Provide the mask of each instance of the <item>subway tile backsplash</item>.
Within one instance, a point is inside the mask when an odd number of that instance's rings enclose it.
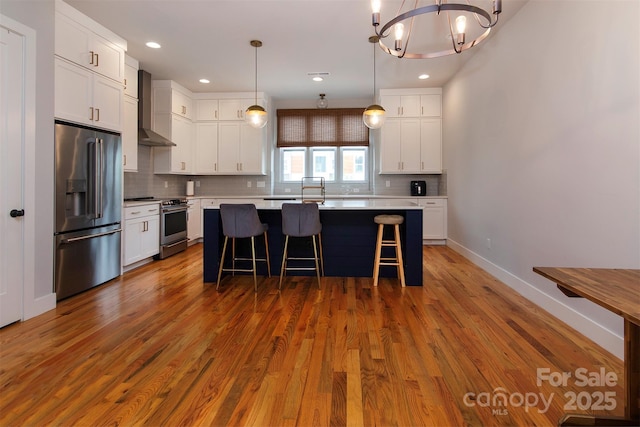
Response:
[[[152,148],[147,146],[138,146],[138,172],[124,172],[124,198],[151,196],[159,198],[182,197],[186,196],[186,184],[189,179],[195,181],[195,196],[219,195],[226,196],[243,196],[284,194],[285,188],[289,188],[292,195],[298,196],[301,190],[299,185],[273,184],[271,174],[256,176],[206,176],[154,175],[153,170],[153,161]],[[327,195],[362,194],[363,196],[369,194],[395,196],[410,196],[410,181],[415,180],[425,180],[427,185],[427,196],[447,196],[446,171],[441,175],[381,175],[374,171],[370,189],[362,186],[336,185],[327,185]]]

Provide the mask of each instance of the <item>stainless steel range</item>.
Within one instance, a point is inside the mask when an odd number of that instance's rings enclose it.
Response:
[[[160,251],[156,258],[159,259],[164,259],[176,253],[186,250],[187,246],[187,210],[188,208],[186,199],[169,199],[162,201],[161,205],[160,228]]]

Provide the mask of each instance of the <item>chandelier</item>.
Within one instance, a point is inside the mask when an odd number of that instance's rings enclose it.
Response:
[[[261,106],[257,104],[257,53],[258,48],[262,46],[262,42],[259,40],[251,40],[250,43],[251,46],[255,47],[255,104],[248,107],[245,113],[245,121],[251,126],[255,128],[263,128],[266,124],[268,119],[266,110]]]
[[[471,4],[472,0],[459,0],[464,3],[456,3],[445,0],[431,0],[428,5],[420,6],[420,0],[415,0],[412,6],[405,7],[406,0],[403,0],[395,16],[380,28],[380,13],[382,0],[372,0],[372,24],[379,39],[378,44],[383,51],[399,58],[422,59],[434,58],[454,54],[458,54],[478,44],[488,36],[491,30],[498,23],[498,17],[502,10],[502,0],[491,0],[492,6],[491,13],[481,7]],[[418,15],[436,14],[430,16],[439,21],[446,20],[446,22],[437,22],[428,28],[435,28],[439,25],[446,25],[452,48],[445,48],[437,43],[425,43],[423,35],[416,36],[417,42],[411,42],[412,33],[424,31],[425,27],[414,27],[414,22]],[[391,35],[393,29],[394,41],[392,48],[386,45],[383,40]],[[472,20],[476,22],[478,27],[472,31],[467,27],[467,20]],[[413,44],[417,45],[416,51],[410,51],[410,44],[413,49]],[[451,12],[457,15],[452,22]],[[480,0],[473,0],[475,4]]]

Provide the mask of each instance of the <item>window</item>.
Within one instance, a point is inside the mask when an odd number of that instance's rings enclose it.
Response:
[[[280,158],[281,182],[300,182],[303,176],[324,177],[326,182],[343,183],[368,183],[368,167],[367,163],[368,147],[306,147],[304,148],[280,148]],[[308,164],[309,168],[304,167]]]
[[[320,110],[316,109],[278,110],[278,130],[277,145],[279,152],[280,182],[299,182],[304,176],[323,177],[327,183],[345,184],[343,183],[368,184],[369,173],[367,160],[368,156],[369,132],[362,120],[362,108],[354,109],[332,109]]]
[[[294,149],[287,149],[282,151],[281,167],[282,173],[282,181],[299,181],[305,176],[305,170],[306,148],[296,148]]]

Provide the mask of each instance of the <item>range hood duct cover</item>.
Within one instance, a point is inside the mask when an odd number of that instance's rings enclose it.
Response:
[[[169,147],[176,146],[176,144],[151,129],[151,74],[143,70],[138,70],[138,96],[139,100],[138,111],[138,144],[141,145],[156,147]]]

